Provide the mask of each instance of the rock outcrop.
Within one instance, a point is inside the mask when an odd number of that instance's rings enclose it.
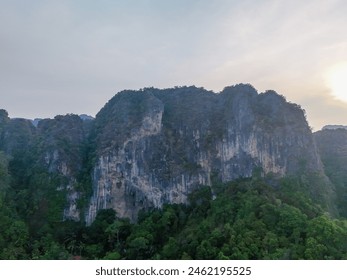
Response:
[[[288,103],[283,97],[272,91],[259,94],[251,85],[239,85],[228,87],[218,94],[194,87],[189,87],[161,90],[151,88],[140,91],[127,91],[117,94],[100,112],[96,117],[95,124],[96,161],[93,171],[93,194],[86,216],[87,223],[91,223],[99,209],[114,208],[119,216],[135,220],[139,209],[150,207],[160,207],[165,203],[186,203],[188,194],[201,185],[211,185],[213,180],[225,182],[242,177],[251,177],[254,170],[260,170],[264,174],[272,173],[276,177],[293,174],[303,168],[308,172],[315,172],[323,174],[323,168],[310,130],[303,111],[298,105]]]
[[[314,136],[322,161],[324,165],[325,173],[333,183],[335,187],[337,196],[337,207],[341,216],[347,217],[347,131],[346,126],[332,126],[335,128],[327,128],[320,131],[315,132]]]
[[[74,115],[58,116],[53,119],[43,119],[34,124],[30,120],[10,119],[5,111],[0,111],[0,149],[11,157],[10,164],[18,174],[13,175],[21,178],[18,183],[18,193],[30,185],[30,195],[35,199],[40,198],[36,216],[53,207],[61,209],[62,219],[85,220],[89,225],[95,218],[99,209],[114,208],[120,217],[127,217],[136,222],[138,210],[154,207],[160,207],[165,203],[187,203],[188,195],[199,186],[228,181],[243,177],[250,177],[256,172],[263,175],[270,174],[275,178],[304,173],[324,174],[323,166],[303,110],[298,105],[287,102],[284,97],[271,90],[260,94],[251,86],[242,84],[226,88],[218,94],[197,87],[179,87],[168,89],[147,88],[139,91],[124,91],[115,95],[94,118]],[[327,204],[331,202],[333,191],[328,183],[326,193],[320,202]],[[52,197],[56,202],[49,206],[48,197]],[[321,192],[312,185],[310,193]],[[30,176],[34,171],[42,177]],[[58,193],[64,197],[62,202]]]

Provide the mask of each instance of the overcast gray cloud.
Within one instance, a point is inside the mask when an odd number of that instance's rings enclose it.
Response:
[[[236,1],[218,0],[214,1],[152,0],[48,1],[0,0],[0,106],[8,111],[12,117],[52,117],[57,114],[74,113],[94,114],[117,92],[123,89],[137,89],[151,85],[158,88],[193,84],[217,91],[228,85],[241,82],[253,84],[258,90],[273,89],[286,96],[288,100],[301,104],[307,111],[310,124],[316,129],[327,123],[347,124],[347,104],[334,99],[326,77],[328,69],[341,62],[347,62],[346,12],[347,4],[343,0],[299,1],[252,0]]]

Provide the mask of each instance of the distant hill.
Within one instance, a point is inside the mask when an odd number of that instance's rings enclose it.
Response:
[[[322,130],[327,130],[342,129],[346,129],[347,131],[347,126],[341,125],[327,125],[323,127]]]
[[[327,128],[320,131],[314,133],[315,140],[320,154],[321,159],[324,165],[325,172],[330,179],[334,184],[337,194],[338,208],[340,209],[340,213],[347,218],[347,130],[347,126],[328,126],[334,128]]]
[[[82,114],[78,116],[80,117],[80,118],[85,121],[85,120],[89,121],[94,120],[94,117],[90,116],[91,115]]]

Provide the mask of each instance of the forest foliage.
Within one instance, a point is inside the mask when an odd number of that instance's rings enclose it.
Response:
[[[203,186],[191,194],[188,205],[166,205],[161,209],[154,209],[140,213],[137,223],[131,223],[126,219],[117,218],[115,211],[111,209],[100,210],[94,222],[88,228],[83,222],[61,221],[58,209],[62,198],[47,191],[51,196],[46,201],[39,197],[30,197],[30,190],[12,190],[8,162],[4,155],[0,153],[0,259],[7,259],[224,259],[347,259],[347,222],[343,219],[333,219],[302,192],[302,180],[297,178],[284,178],[275,188],[262,178],[241,179],[225,184],[217,183],[212,187]],[[38,184],[51,185],[48,173],[34,176],[30,184],[43,188]]]
[[[42,120],[36,129],[27,119],[9,119],[6,111],[0,109],[0,259],[347,259],[347,211],[346,204],[347,182],[345,149],[339,149],[335,155],[329,149],[326,154],[321,151],[325,172],[334,185],[337,196],[337,207],[341,216],[331,216],[329,209],[320,207],[326,199],[326,178],[324,174],[309,178],[305,168],[298,163],[296,176],[276,179],[255,174],[253,178],[241,179],[226,183],[220,183],[217,175],[211,186],[201,186],[189,196],[189,204],[164,205],[161,209],[148,209],[139,213],[137,223],[118,217],[113,209],[100,210],[92,224],[87,227],[83,221],[63,220],[63,212],[67,205],[68,185],[73,183],[80,195],[77,204],[82,213],[92,194],[92,170],[97,154],[108,147],[110,142],[116,145],[124,140],[123,136],[113,133],[124,129],[126,135],[133,133],[130,127],[126,128],[129,120],[138,128],[149,104],[155,104],[155,112],[165,108],[162,118],[164,135],[175,149],[170,158],[175,164],[174,168],[159,158],[167,147],[163,146],[161,137],[149,169],[165,168],[161,179],[166,180],[185,171],[193,174],[202,167],[194,163],[190,133],[186,134],[186,139],[173,136],[183,128],[184,123],[194,127],[197,119],[205,119],[199,129],[207,134],[199,144],[207,149],[226,132],[220,120],[234,119],[233,110],[215,110],[216,98],[206,92],[197,99],[198,89],[184,87],[174,90],[119,94],[104,107],[93,125],[74,115],[58,116],[51,120]],[[257,106],[255,116],[266,133],[273,130],[274,120],[279,127],[284,122],[301,124],[300,119],[305,117],[298,108],[270,100],[283,98],[269,91],[261,96],[263,103]],[[224,90],[222,102],[230,106],[240,101],[241,91],[240,86]],[[276,117],[279,110],[284,110],[278,104],[299,112],[298,114],[285,114],[280,118]],[[257,93],[248,85],[246,93],[250,98]],[[335,148],[336,144],[322,142],[326,148]],[[162,98],[163,104],[154,100],[154,96]],[[341,137],[341,147],[345,147],[345,137]],[[181,93],[183,102],[174,97]],[[203,100],[208,100],[205,106]]]

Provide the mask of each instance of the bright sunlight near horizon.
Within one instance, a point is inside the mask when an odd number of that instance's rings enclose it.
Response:
[[[347,62],[346,62],[339,64],[332,67],[328,74],[328,85],[331,89],[331,93],[335,98],[339,100],[347,103]]]

